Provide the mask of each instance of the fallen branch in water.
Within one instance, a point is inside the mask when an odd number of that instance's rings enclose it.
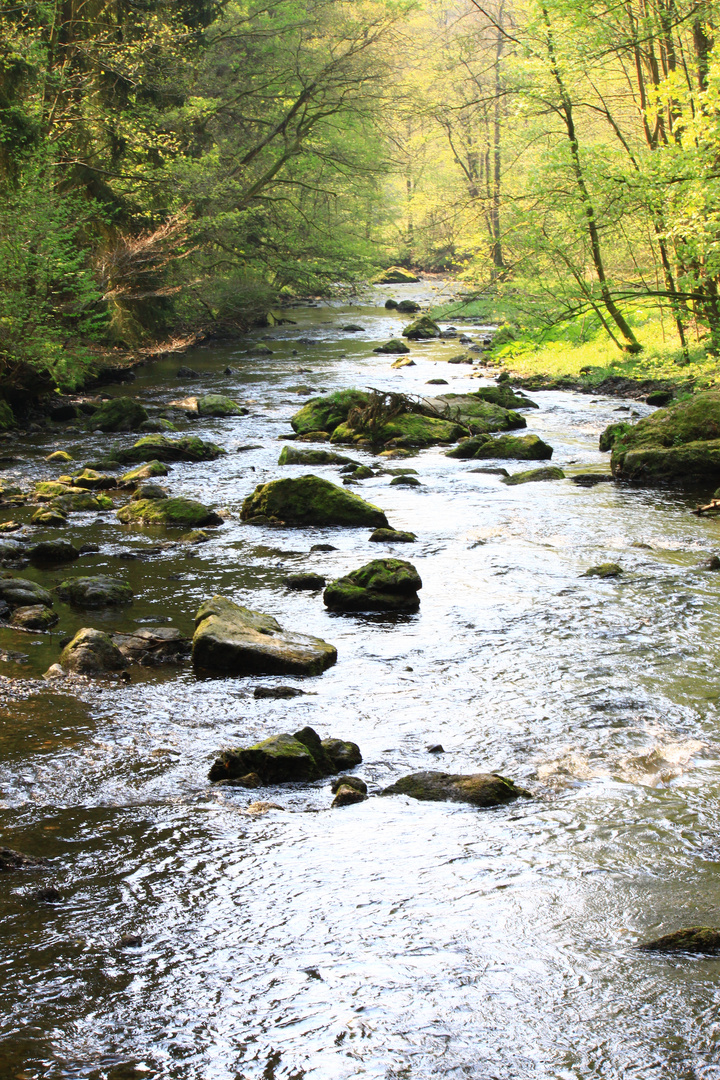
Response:
[[[698,516],[709,516],[720,515],[720,499],[712,499],[707,505],[699,505],[692,513]]]

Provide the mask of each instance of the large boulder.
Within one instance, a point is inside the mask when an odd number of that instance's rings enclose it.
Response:
[[[611,465],[613,475],[621,479],[640,480],[652,483],[667,480],[714,484],[720,479],[720,390],[697,394],[685,401],[657,411],[617,434],[613,439]]]
[[[461,441],[458,446],[445,453],[447,457],[463,459],[478,459],[548,460],[552,457],[553,449],[536,435],[516,436],[504,435],[494,438],[489,435],[479,435]]]
[[[416,283],[420,280],[414,273],[401,267],[395,266],[391,266],[378,274],[373,280],[373,284],[403,284]]]
[[[318,526],[338,525],[351,526],[388,527],[387,519],[382,510],[341,487],[311,474],[307,476],[277,480],[258,486],[252,494],[245,499],[241,513],[242,520],[252,523],[281,522],[291,526],[313,525]]]
[[[223,520],[215,511],[196,501],[180,497],[172,498],[150,498],[134,500],[117,511],[117,518],[124,524],[149,524],[176,527],[190,527],[195,528],[221,525]]]
[[[140,439],[131,447],[119,453],[119,459],[123,462],[147,462],[156,460],[163,462],[185,461],[194,462],[213,460],[227,453],[224,449],[211,442],[204,441],[195,436],[185,436],[178,439],[172,439],[162,434],[151,434]]]
[[[332,610],[343,611],[367,611],[371,610],[409,612],[416,611],[419,606],[418,592],[422,587],[422,582],[416,568],[407,561],[391,558],[374,560],[345,576],[330,583],[324,591],[323,598],[325,605]]]
[[[100,494],[94,495],[87,491],[70,492],[59,497],[52,499],[51,507],[65,514],[80,512],[97,512],[110,509],[114,506],[112,500],[109,496]]]
[[[321,639],[309,635],[286,632],[273,617],[238,605],[221,596],[215,596],[200,607],[195,618],[196,629],[193,639],[193,664],[196,671],[202,673],[228,675],[269,674],[318,675],[337,661],[337,649]]]
[[[8,578],[0,578],[0,601],[4,601],[11,609],[40,605],[52,607],[53,601],[51,594],[36,582],[27,579],[6,577]]]
[[[177,664],[191,654],[192,644],[177,628],[165,627],[152,628],[146,627],[126,634],[117,632],[112,634],[112,640],[126,659],[144,666],[158,666],[164,664]]]
[[[312,450],[299,448],[294,446],[285,446],[282,450],[278,461],[278,465],[353,465],[359,467],[359,463],[351,458],[332,451],[321,449]]]
[[[401,335],[409,340],[425,340],[441,337],[441,330],[437,323],[428,316],[424,314],[404,328]]]
[[[133,592],[128,583],[123,580],[104,575],[98,575],[94,577],[79,577],[66,580],[56,587],[55,591],[60,599],[76,607],[84,609],[96,609],[109,606],[121,606],[133,603]]]
[[[445,802],[462,802],[483,808],[506,804],[522,796],[531,797],[527,791],[515,785],[513,781],[496,774],[483,774],[459,775],[433,771],[423,771],[403,777],[382,791],[383,795],[403,794],[422,801]]]
[[[435,413],[439,413],[465,427],[474,435],[519,429],[527,427],[526,419],[518,413],[498,404],[490,403],[473,394],[445,394],[434,398],[426,399],[426,406]]]
[[[64,670],[72,673],[90,675],[98,675],[122,670],[128,666],[128,662],[107,633],[91,628],[83,628],[77,632],[72,640],[63,650],[60,657],[60,664]]]
[[[244,778],[249,774],[256,774],[264,784],[296,782],[310,782],[338,773],[340,769],[325,748],[341,740],[322,740],[312,728],[306,727],[294,734],[283,733],[269,738],[248,748],[241,748],[225,751],[216,759],[209,773],[209,779],[214,782]],[[356,744],[346,743],[342,745],[354,747],[357,765],[362,759]]]
[[[12,625],[19,628],[29,630],[45,631],[56,625],[59,620],[59,616],[49,608],[41,604],[15,608],[11,620]]]
[[[126,397],[119,397],[105,402],[93,413],[88,422],[90,427],[106,432],[126,432],[138,430],[143,423],[148,420],[148,414],[144,407],[133,399]]]
[[[292,417],[290,422],[294,431],[300,435],[321,431],[331,434],[338,425],[346,420],[352,409],[366,407],[370,396],[367,392],[351,389],[336,392],[326,396],[312,398]]]
[[[353,426],[348,422],[339,425],[335,428],[330,442],[337,444],[365,443],[384,446],[389,443],[399,446],[414,447],[427,447],[433,445],[452,443],[465,434],[467,429],[454,421],[423,415],[417,412],[404,412],[383,422],[357,424]]]

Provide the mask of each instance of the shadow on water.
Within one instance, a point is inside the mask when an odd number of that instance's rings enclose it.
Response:
[[[242,527],[238,510],[255,485],[278,476],[277,460],[291,415],[312,392],[365,385],[423,394],[428,378],[446,378],[450,392],[474,388],[474,368],[447,364],[458,342],[435,342],[414,347],[415,367],[395,370],[371,349],[400,330],[401,317],[382,308],[386,294],[431,297],[425,286],[386,289],[374,303],[294,309],[295,322],[234,345],[198,350],[182,359],[199,377],[180,381],[177,358],[141,370],[130,391],[151,406],[189,394],[221,391],[248,405],[245,417],[196,421],[188,430],[218,441],[231,452],[214,463],[174,465],[165,482],[171,490],[228,510],[226,523],[198,548],[165,543],[173,534],[119,526],[112,512],[72,516],[68,536],[101,547],[70,568],[14,569],[50,588],[77,573],[113,573],[132,584],[133,606],[87,614],[56,602],[60,623],[49,635],[0,628],[0,648],[28,659],[3,663],[0,684],[0,843],[48,859],[46,865],[0,878],[3,929],[0,1040],[1,1080],[121,1080],[143,1077],[213,1080],[463,1077],[475,1080],[707,1080],[718,1077],[718,960],[639,954],[637,942],[684,925],[720,923],[719,576],[701,569],[703,558],[720,548],[720,522],[693,518],[691,493],[563,482],[508,487],[433,448],[413,458],[423,487],[403,490],[381,475],[353,489],[384,508],[394,526],[418,533],[418,543],[390,549],[370,542],[365,530]],[[319,678],[284,680],[308,692],[290,700],[254,699],[254,679],[194,679],[188,666],[132,669],[130,683],[46,683],[39,677],[58,657],[60,642],[84,624],[125,631],[144,625],[172,625],[190,635],[198,603],[217,592],[274,615],[285,626],[324,637],[338,647],[339,663]],[[381,797],[331,813],[329,782],[252,792],[209,786],[206,773],[218,749],[307,725],[360,743],[371,796],[404,773],[421,769],[501,771],[531,789],[535,797],[494,811]],[[293,593],[282,584],[288,573],[310,570],[332,579],[385,552],[413,561],[423,580],[420,613],[403,617],[335,615],[324,610],[320,593]],[[527,426],[555,446],[553,461],[568,472],[607,469],[596,440],[619,406],[611,399],[543,391]],[[133,438],[59,430],[18,440],[3,477],[49,480],[65,470],[43,462],[52,449],[69,449],[81,463]],[[618,561],[625,573],[615,581],[583,577],[590,565]],[[250,807],[258,798],[278,806],[261,813]],[[363,333],[341,331],[350,314]],[[27,524],[31,507],[11,511]]]

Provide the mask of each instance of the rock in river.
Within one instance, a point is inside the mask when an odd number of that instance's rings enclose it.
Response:
[[[364,408],[367,404],[370,396],[367,392],[352,389],[336,392],[326,396],[311,398],[290,420],[293,431],[300,435],[323,431],[331,434],[338,425],[347,419],[350,412],[356,408]]]
[[[552,457],[553,449],[536,435],[516,436],[504,435],[494,438],[489,435],[479,435],[463,440],[454,448],[446,452],[445,456],[452,458],[469,459],[484,459],[547,460]]]
[[[416,534],[408,531],[381,528],[375,530],[369,537],[369,542],[402,543],[415,542],[417,538]]]
[[[46,860],[28,855],[19,851],[5,847],[0,847],[0,873],[37,868],[46,864]]]
[[[435,338],[439,338],[441,335],[440,327],[429,316],[424,315],[414,321],[403,329],[402,335],[410,340],[425,340]]]
[[[38,565],[67,563],[79,559],[79,551],[67,540],[55,540],[53,541],[43,541],[32,546],[28,553],[31,562]]]
[[[49,608],[41,604],[16,608],[12,615],[11,624],[22,629],[42,631],[47,630],[56,625],[59,620],[58,615]]]
[[[243,777],[250,773],[256,773],[264,784],[296,782],[310,782],[339,772],[325,748],[328,740],[322,741],[312,728],[306,727],[292,735],[285,733],[273,736],[251,747],[224,751],[215,761],[209,772],[209,779],[214,782]],[[359,749],[354,745],[358,756],[361,760]]]
[[[612,562],[607,562],[593,567],[587,570],[583,576],[590,577],[610,578],[622,575],[623,571],[621,567],[616,563]]]
[[[311,474],[307,476],[277,480],[258,486],[242,505],[241,519],[250,523],[280,522],[292,526],[314,525],[319,526],[338,525],[351,526],[388,527],[387,519],[382,510],[341,487]]]
[[[39,604],[48,607],[52,607],[53,601],[51,594],[34,581],[20,578],[0,578],[0,600],[4,601],[11,609],[34,606]]]
[[[502,478],[501,482],[511,486],[533,482],[565,479],[565,474],[561,468],[551,466],[512,474]]]
[[[55,591],[62,600],[76,607],[86,609],[96,609],[108,606],[119,606],[133,603],[133,592],[128,583],[123,580],[104,575],[98,575],[94,577],[79,577],[67,580],[58,585]]]
[[[125,463],[154,461],[169,462],[182,461],[195,462],[213,460],[227,453],[224,449],[213,443],[204,441],[194,435],[173,439],[161,434],[152,434],[138,440],[133,446],[119,454],[119,459]]]
[[[227,675],[269,674],[318,675],[337,661],[337,649],[321,639],[307,635],[286,632],[273,617],[238,605],[219,595],[202,604],[195,618],[196,628],[193,640],[193,662],[195,670],[200,673]]]
[[[90,416],[89,424],[92,428],[105,432],[126,432],[138,430],[143,423],[148,420],[148,414],[144,407],[134,400],[127,397],[119,397],[105,402]]]
[[[676,931],[640,945],[639,950],[666,953],[675,953],[680,952],[713,955],[720,953],[720,930],[708,927],[696,926]]]
[[[358,467],[360,463],[345,455],[324,449],[310,450],[303,449],[293,446],[285,446],[281,452],[278,463],[280,465],[350,465]]]
[[[373,279],[373,284],[398,284],[415,283],[420,280],[415,274],[401,267],[395,266],[391,266],[383,271]]]
[[[134,523],[196,528],[221,525],[223,520],[215,511],[196,501],[179,497],[173,498],[162,498],[140,499],[132,501],[117,511],[117,517],[122,523],[129,524]]]
[[[65,671],[84,675],[101,675],[108,672],[121,671],[129,665],[127,660],[108,634],[92,628],[83,628],[77,632],[73,639],[63,650],[60,657],[60,664]]]
[[[393,338],[383,344],[373,349],[373,352],[381,354],[388,354],[399,355],[408,354],[410,350],[406,343],[398,338]]]
[[[169,473],[167,466],[158,460],[152,460],[144,464],[136,467],[122,476],[122,482],[129,484],[140,482],[151,479],[158,476],[165,476]]]
[[[389,558],[374,560],[345,576],[330,583],[325,590],[323,597],[325,605],[333,611],[385,611],[408,612],[417,611],[420,602],[417,593],[422,587],[422,582],[416,569],[411,563],[398,559]]]
[[[169,627],[161,627],[155,628],[147,627],[128,633],[112,633],[112,641],[129,661],[145,666],[158,666],[162,664],[177,664],[190,654],[192,646],[190,639],[184,637],[178,629]]]
[[[660,409],[641,420],[635,425],[612,425],[612,447],[611,468],[614,476],[624,480],[639,480],[650,483],[672,480],[690,483],[716,483],[720,477],[720,390],[692,395],[688,400],[667,408]],[[608,448],[610,428],[601,436],[600,445]]]
[[[433,771],[422,771],[402,778],[382,791],[383,795],[403,794],[422,801],[436,801],[465,802],[478,807],[485,808],[506,804],[520,797],[531,797],[529,792],[519,787],[511,780],[495,774],[483,774],[459,775]]]

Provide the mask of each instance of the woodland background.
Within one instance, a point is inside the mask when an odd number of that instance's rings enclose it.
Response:
[[[541,342],[560,349],[585,343],[627,359],[660,354],[673,365],[716,364],[720,333],[720,58],[714,41],[718,6],[705,0],[284,0],[2,0],[0,11],[0,378],[5,392],[41,386],[78,387],[109,349],[160,351],[209,334],[237,335],[286,298],[339,292],[395,263],[458,276],[476,300],[466,310],[512,321],[516,357]]]

